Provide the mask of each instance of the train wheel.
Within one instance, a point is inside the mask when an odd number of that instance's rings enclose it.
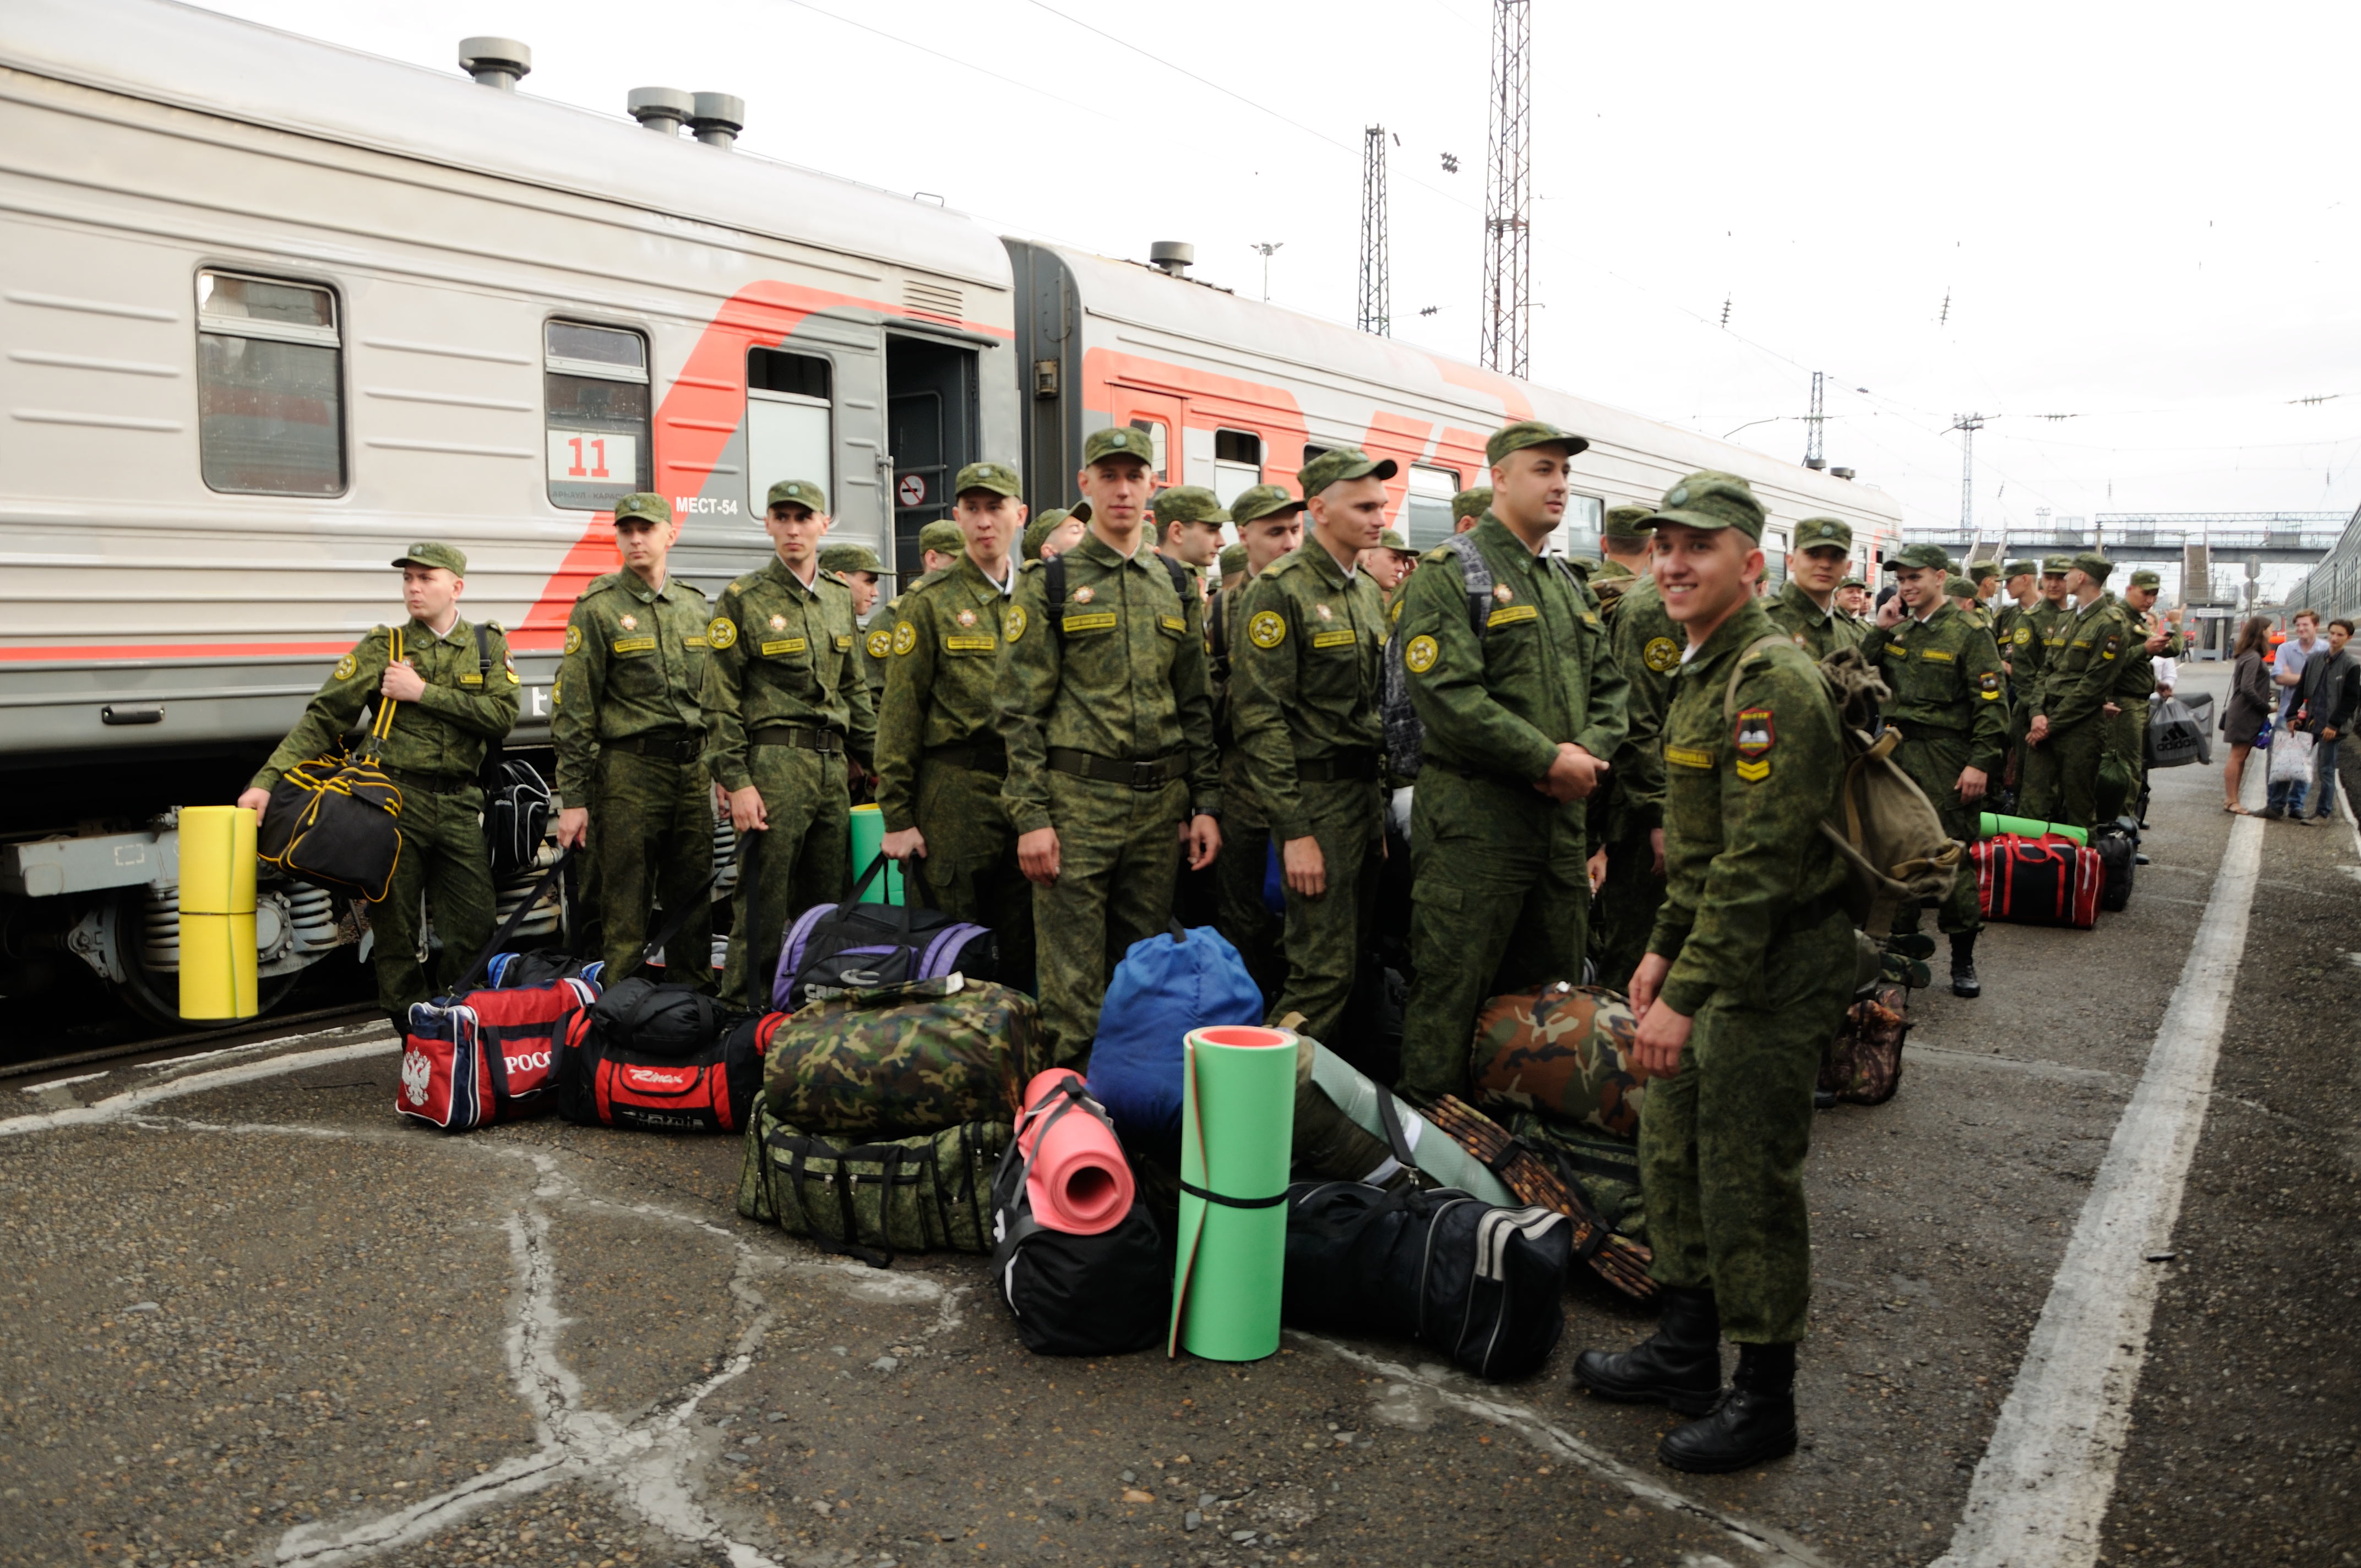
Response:
[[[249,1020],[191,1021],[180,1016],[178,970],[151,966],[140,935],[149,912],[148,890],[135,887],[116,902],[114,910],[115,956],[125,977],[121,981],[108,981],[108,988],[129,1011],[146,1020],[192,1034],[236,1027]],[[258,1016],[269,1014],[286,998],[301,977],[301,973],[262,978],[258,986]]]

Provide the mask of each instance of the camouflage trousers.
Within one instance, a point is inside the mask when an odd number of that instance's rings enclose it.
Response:
[[[1215,927],[1235,948],[1266,998],[1276,997],[1282,990],[1289,971],[1282,917],[1273,914],[1263,899],[1270,850],[1270,830],[1246,776],[1241,753],[1234,749],[1224,752],[1221,761],[1224,850],[1210,870],[1215,884]]]
[[[928,847],[921,874],[938,906],[950,915],[985,926],[994,932],[999,960],[999,982],[1031,994],[1036,988],[1033,890],[1019,868],[1015,848],[1016,835],[1001,799],[1001,776],[940,762],[923,761],[913,816]]]
[[[1476,1018],[1484,1002],[1494,995],[1580,977],[1588,905],[1583,804],[1559,805],[1519,782],[1470,777],[1431,765],[1420,774],[1413,799],[1411,954],[1415,971],[1405,1012],[1400,1088],[1419,1094],[1465,1094]]]
[[[659,899],[665,915],[689,907],[688,918],[667,945],[664,979],[711,991],[711,906],[706,887],[712,874],[714,802],[707,771],[701,763],[684,764],[670,759],[601,749],[590,846],[597,866],[599,953],[608,964],[603,983],[610,985],[627,978],[654,924],[651,912]]]
[[[1809,1218],[1802,1178],[1814,1114],[1813,1096],[1824,1048],[1839,1025],[1852,990],[1854,938],[1849,920],[1841,913],[1773,940],[1765,955],[1763,983],[1752,995],[1719,992],[1699,1009],[1675,1075],[1648,1084],[1640,1119],[1639,1155],[1654,1279],[1668,1287],[1713,1289],[1724,1335],[1734,1343],[1777,1343],[1798,1342],[1805,1334],[1810,1290]]]
[[[2053,729],[2040,745],[2028,745],[2027,786],[2020,807],[2024,816],[2088,828],[2095,819],[2098,774],[2110,721],[2101,713],[2062,730]]]
[[[496,900],[482,824],[481,790],[470,784],[446,795],[405,787],[400,823],[401,848],[385,899],[368,905],[379,1003],[401,1027],[411,1005],[449,992],[494,932]],[[422,894],[441,947],[432,988],[419,956]]]
[[[1969,847],[1978,840],[1983,801],[1963,801],[1956,789],[1960,772],[1971,763],[1971,742],[1967,734],[1905,724],[1894,761],[1934,805],[1948,836]],[[1946,934],[1971,933],[1982,928],[1975,876],[1964,867],[1938,907],[1938,929]],[[1905,904],[1896,915],[1897,928],[1915,931],[1924,905]]]
[[[746,1005],[751,974],[761,1007],[767,1011],[771,980],[785,927],[795,915],[815,904],[842,900],[849,890],[849,803],[846,758],[840,753],[823,753],[794,746],[752,746],[748,752],[749,774],[761,794],[769,826],[745,848],[733,904],[734,919],[722,981],[722,996],[733,1005]]]
[[[1178,865],[1174,846],[1190,805],[1188,783],[1178,779],[1151,791],[1053,773],[1049,773],[1049,815],[1060,843],[1060,875],[1051,886],[1033,886],[1039,1004],[1049,1065],[1083,1067],[1113,968],[1133,943],[1168,929]]]
[[[1333,1045],[1344,1022],[1357,974],[1373,943],[1378,872],[1383,850],[1383,797],[1373,782],[1301,783],[1299,789],[1324,863],[1325,891],[1316,899],[1288,892],[1285,922],[1286,981],[1268,1020],[1274,1023],[1290,1013],[1302,1014],[1301,1034]]]
[[[1598,967],[1597,984],[1627,992],[1631,974],[1645,955],[1655,920],[1666,895],[1667,883],[1657,872],[1650,833],[1643,828],[1609,839],[1605,878],[1591,907],[1589,948]]]

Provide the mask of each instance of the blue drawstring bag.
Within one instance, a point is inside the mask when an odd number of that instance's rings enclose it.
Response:
[[[1090,1058],[1089,1091],[1106,1109],[1121,1138],[1143,1152],[1177,1164],[1181,1125],[1183,1036],[1191,1030],[1208,1026],[1260,1024],[1265,1002],[1235,948],[1211,927],[1182,930],[1176,921],[1170,932],[1133,943],[1110,980]]]

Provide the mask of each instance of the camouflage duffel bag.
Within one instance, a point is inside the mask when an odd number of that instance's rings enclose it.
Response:
[[[1502,1114],[1502,1124],[1586,1201],[1612,1231],[1644,1244],[1647,1230],[1636,1143],[1604,1134],[1588,1125],[1570,1123],[1545,1113],[1522,1111]]]
[[[996,983],[969,981],[956,975],[855,992],[813,1003],[790,1015],[773,1036],[765,1063],[763,1100],[778,1121],[814,1133],[892,1137],[932,1133],[963,1121],[1012,1122],[1025,1084],[1044,1065],[1038,1009],[1030,996]]]
[[[1007,1123],[970,1121],[936,1133],[888,1142],[829,1141],[782,1123],[766,1109],[760,1110],[748,1129],[737,1201],[740,1213],[883,1268],[895,1252],[950,1249],[983,1254],[993,1249],[992,1182],[997,1163],[1012,1135]]]
[[[1563,982],[1489,999],[1478,1015],[1468,1074],[1477,1104],[1488,1111],[1536,1110],[1626,1140],[1636,1138],[1646,1079],[1630,1060],[1637,1025],[1632,1009],[1620,992]]]

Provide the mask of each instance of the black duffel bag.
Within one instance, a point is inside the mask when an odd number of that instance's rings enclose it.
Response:
[[[784,1014],[753,1015],[720,1011],[714,1033],[690,1052],[654,1051],[617,1041],[601,1025],[598,1003],[582,1011],[570,1025],[558,1080],[558,1114],[570,1123],[647,1131],[733,1134],[749,1125],[763,1080],[764,1053]],[[667,997],[656,1022],[662,1030],[686,1024],[689,1011]],[[647,982],[628,981],[617,991]]]
[[[1016,1320],[1020,1340],[1035,1354],[1087,1356],[1125,1354],[1164,1343],[1170,1324],[1174,1267],[1174,1250],[1148,1203],[1137,1201],[1122,1223],[1097,1235],[1077,1235],[1042,1226],[1031,1209],[1027,1181],[1029,1159],[1019,1141],[1029,1120],[1087,1113],[1114,1127],[1075,1077],[1071,1092],[1027,1110],[1000,1158],[992,1184],[993,1235],[992,1277]]]
[[[1282,1317],[1288,1324],[1308,1329],[1408,1337],[1448,1355],[1460,1369],[1494,1382],[1521,1377],[1541,1367],[1564,1329],[1562,1297],[1571,1246],[1568,1218],[1539,1207],[1499,1209],[1456,1189],[1386,1190],[1355,1182],[1296,1183],[1288,1190]]]
[[[916,895],[922,907],[860,902],[863,892],[884,870],[888,859],[880,852],[862,871],[846,902],[814,905],[792,920],[782,939],[769,1004],[788,1013],[827,997],[961,973],[971,981],[997,981],[997,940],[988,928],[932,908],[923,873],[913,865],[904,878],[906,898]]]

